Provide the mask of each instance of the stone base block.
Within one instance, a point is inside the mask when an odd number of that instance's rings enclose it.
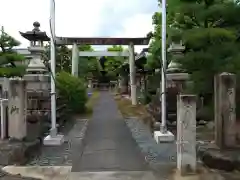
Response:
[[[43,143],[44,145],[49,146],[59,146],[63,144],[64,142],[64,135],[58,135],[54,137],[53,137],[49,135],[45,137]]]
[[[154,139],[155,139],[157,143],[166,142],[173,142],[175,139],[174,134],[169,131],[168,131],[165,133],[163,133],[159,131],[154,131]]]
[[[240,169],[240,147],[237,148],[225,149],[220,150],[213,142],[209,142],[199,141],[196,146],[197,157],[208,167],[212,169],[216,169],[221,170],[232,172],[233,171],[239,171]]]

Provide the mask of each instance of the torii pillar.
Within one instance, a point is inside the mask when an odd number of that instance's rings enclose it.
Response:
[[[79,52],[78,47],[76,43],[74,43],[72,49],[72,75],[78,77],[78,66],[79,56]]]
[[[132,105],[137,105],[136,87],[136,76],[135,61],[134,44],[131,42],[129,45],[129,62],[130,78],[131,93],[131,97]]]

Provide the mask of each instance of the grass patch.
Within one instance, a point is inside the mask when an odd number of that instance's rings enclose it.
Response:
[[[153,120],[149,113],[147,112],[146,108],[143,104],[139,104],[135,106],[132,105],[130,100],[126,98],[121,97],[121,95],[115,95],[115,101],[117,102],[118,108],[123,116],[123,117],[127,118],[128,117],[136,117],[141,120],[145,123],[150,125],[151,127],[153,123]]]
[[[85,113],[79,114],[77,114],[73,115],[73,118],[76,119],[87,119],[91,118],[93,110],[93,108],[99,97],[99,92],[97,91],[93,91],[92,94],[92,96],[88,98],[87,102],[85,106],[86,106],[86,110]]]
[[[97,91],[93,91],[92,95],[88,100],[86,104],[86,115],[88,116],[92,115],[93,109],[94,106],[99,97],[99,92]]]

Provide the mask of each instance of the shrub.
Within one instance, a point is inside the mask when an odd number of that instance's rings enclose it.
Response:
[[[56,85],[58,93],[58,94],[63,101],[66,102],[67,107],[73,112],[76,113],[81,113],[85,112],[86,108],[85,106],[88,98],[87,97],[86,88],[83,80],[79,78],[75,77],[70,74],[66,72],[61,72],[56,75]]]

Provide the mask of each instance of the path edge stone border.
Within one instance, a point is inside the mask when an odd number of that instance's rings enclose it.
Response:
[[[73,164],[76,164],[76,161],[79,161],[81,159],[86,143],[86,139],[85,137],[88,131],[89,121],[91,121],[91,117],[90,119],[86,119],[85,123],[81,130],[81,133],[80,133],[82,136],[81,140],[78,144],[74,144],[76,145],[72,147],[72,167],[71,172],[75,172],[75,170]],[[78,156],[76,158],[76,154],[73,154],[77,152],[78,152]]]

